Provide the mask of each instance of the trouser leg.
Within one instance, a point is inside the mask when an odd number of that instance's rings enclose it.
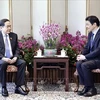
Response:
[[[25,85],[25,76],[26,62],[24,60],[20,59],[19,58],[15,64],[18,68],[17,77],[15,83],[17,86]]]
[[[81,66],[84,77],[84,84],[85,86],[94,87],[94,83],[92,70],[97,68],[96,64],[94,60],[90,60],[92,61],[87,61],[83,63],[82,64]]]
[[[6,71],[8,63],[2,60],[0,60],[0,79],[2,86],[2,87],[6,87]]]
[[[79,76],[79,80],[80,84],[84,85],[84,75],[81,67],[82,61],[78,61],[76,64],[76,68]]]
[[[76,65],[79,77],[80,84],[82,84],[86,86],[92,86],[90,87],[94,86],[93,75],[91,71],[92,71],[92,70],[97,68],[95,61],[96,60],[91,60],[89,61],[81,61],[77,62],[77,65]]]

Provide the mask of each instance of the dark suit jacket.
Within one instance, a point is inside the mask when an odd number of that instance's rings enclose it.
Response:
[[[99,29],[94,39],[92,48],[92,52],[90,52],[90,43],[92,32],[90,32],[88,36],[88,40],[86,45],[84,49],[82,54],[85,55],[86,59],[89,60],[95,60],[98,66],[99,65],[100,67],[99,63],[100,65],[100,29]]]
[[[19,56],[19,52],[18,39],[17,34],[16,34],[12,32],[10,32],[9,35],[10,40],[11,44],[12,51],[13,55],[13,57],[18,57]],[[5,56],[5,46],[2,33],[1,32],[0,30],[0,59],[3,59],[1,58]]]

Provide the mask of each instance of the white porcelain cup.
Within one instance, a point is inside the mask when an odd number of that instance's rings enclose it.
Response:
[[[42,55],[42,51],[39,49],[37,52],[37,56],[41,56]]]
[[[61,51],[61,56],[66,56],[66,52],[63,48]]]

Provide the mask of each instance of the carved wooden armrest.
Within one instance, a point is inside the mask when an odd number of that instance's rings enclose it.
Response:
[[[28,72],[27,67],[26,65],[26,70],[25,71],[26,75],[29,75],[29,70]]]
[[[77,69],[74,73],[75,76],[79,75],[78,74]]]

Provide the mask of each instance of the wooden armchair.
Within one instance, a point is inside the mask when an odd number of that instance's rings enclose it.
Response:
[[[17,67],[14,65],[8,65],[6,72],[9,73],[13,73],[12,76],[12,83],[14,81],[16,72],[18,71]],[[28,87],[27,86],[27,81],[29,77],[29,73],[27,69],[27,65],[26,67],[25,76],[25,91],[28,92],[30,91]],[[22,58],[24,56],[24,52],[22,50],[21,52]]]
[[[76,86],[74,90],[74,92],[77,92],[79,88],[79,78],[77,70],[74,72],[74,75]],[[92,70],[93,73],[100,73],[100,69],[99,68],[97,69]]]

